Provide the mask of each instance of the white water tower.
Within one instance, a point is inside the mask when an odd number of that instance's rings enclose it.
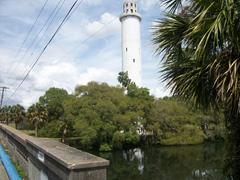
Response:
[[[123,13],[120,17],[120,19],[122,26],[122,71],[124,72],[128,72],[129,78],[139,86],[141,86],[141,30],[140,26],[141,22],[141,17],[139,13],[138,15],[138,10],[136,1],[134,0],[125,0],[123,4]]]

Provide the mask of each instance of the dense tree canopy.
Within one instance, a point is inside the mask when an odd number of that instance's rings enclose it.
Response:
[[[60,118],[64,113],[63,105],[63,101],[68,97],[68,93],[66,90],[57,88],[50,88],[44,95],[39,98],[39,103],[45,107],[46,107],[47,111],[48,111],[49,119],[51,120],[55,120]]]
[[[206,140],[218,140],[224,138],[224,127],[220,117],[212,113],[205,114],[199,111],[190,110],[186,104],[180,102],[175,98],[154,99],[146,88],[140,88],[130,81],[127,87],[127,91],[119,86],[110,86],[105,83],[90,82],[86,85],[77,86],[74,95],[69,95],[66,90],[55,88],[50,88],[44,95],[39,98],[39,102],[29,107],[26,113],[26,118],[22,120],[25,110],[19,106],[14,106],[4,107],[0,118],[4,121],[19,123],[18,127],[24,127],[28,129],[35,129],[35,135],[43,137],[58,138],[63,142],[79,148],[90,148],[99,149],[102,151],[108,151],[114,149],[119,149],[146,144],[160,144],[164,145],[183,144],[196,144],[204,142]],[[21,112],[14,115],[9,112],[17,112],[16,107],[21,108]]]
[[[125,88],[110,86],[105,83],[90,82],[86,85],[77,86],[74,95],[68,95],[62,103],[63,114],[58,120],[49,120],[39,131],[39,136],[60,138],[65,142],[77,147],[86,148],[96,148],[102,151],[127,147],[134,146],[144,143],[151,144],[194,144],[201,143],[205,140],[214,140],[224,138],[224,129],[221,121],[221,117],[215,117],[211,114],[204,114],[199,111],[192,111],[183,103],[178,102],[175,98],[155,99],[151,96],[146,88],[140,88],[130,82],[125,93]]]

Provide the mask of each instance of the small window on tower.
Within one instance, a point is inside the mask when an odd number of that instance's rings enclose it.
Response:
[[[131,3],[131,6],[133,6],[133,3]]]
[[[126,3],[126,7],[128,7],[128,3]]]
[[[135,6],[136,8],[136,3]]]
[[[135,63],[135,59],[133,59],[133,63]]]
[[[128,12],[128,8],[126,12],[127,14]]]
[[[133,13],[133,9],[131,9],[131,13]]]
[[[128,51],[128,48],[126,48],[126,51]]]

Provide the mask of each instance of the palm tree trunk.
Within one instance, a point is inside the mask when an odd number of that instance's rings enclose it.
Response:
[[[38,137],[38,123],[36,123],[35,126],[35,137]]]

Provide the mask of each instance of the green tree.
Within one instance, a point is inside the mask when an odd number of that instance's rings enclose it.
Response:
[[[127,95],[134,98],[139,98],[147,100],[153,100],[154,98],[154,97],[150,95],[149,89],[141,87],[140,88],[133,82],[132,81],[129,77],[128,74],[128,72],[120,72],[118,76],[118,80],[121,85],[127,90]]]
[[[27,115],[28,119],[35,128],[35,134],[36,138],[38,136],[38,132],[39,126],[45,123],[48,119],[48,114],[47,109],[43,106],[41,104],[37,103],[38,104],[34,104],[28,108],[28,110]]]
[[[45,107],[47,107],[46,108],[48,112],[49,121],[53,120],[57,120],[63,116],[64,112],[63,103],[68,97],[69,96],[67,91],[63,89],[55,88],[49,88],[51,89],[47,90],[45,94],[39,98],[39,103]]]
[[[139,134],[137,134],[137,131],[140,125],[140,124],[144,123],[145,117],[145,108],[146,100],[143,98],[138,99],[137,97],[124,96],[124,89],[119,87],[112,87],[105,83],[100,84],[95,82],[91,82],[84,86],[80,86],[76,88],[76,100],[73,112],[72,114],[75,118],[75,122],[74,128],[78,134],[86,139],[86,136],[79,132],[79,128],[86,124],[86,126],[91,127],[89,130],[89,135],[96,135],[92,132],[96,132],[97,136],[92,136],[96,140],[86,141],[87,142],[94,142],[95,145],[102,147],[112,147],[112,143],[117,144],[117,138],[113,141],[113,135],[114,137],[115,132],[122,132],[124,137],[129,137],[125,139],[123,143],[119,138],[120,144],[135,144],[139,139]],[[117,146],[114,147],[121,147],[121,145]]]
[[[150,95],[149,89],[141,87],[142,88],[137,87],[135,83],[132,83],[128,86],[127,91],[128,89],[127,95],[131,97],[136,98],[147,100],[152,101],[154,100],[154,97]]]
[[[166,17],[156,22],[154,26],[153,42],[156,46],[156,53],[162,54],[163,74],[163,79],[167,81],[168,85],[171,89],[173,94],[189,100],[199,106],[206,108],[210,106],[217,108],[223,106],[225,113],[226,124],[231,137],[236,143],[234,149],[240,149],[240,140],[239,136],[240,128],[240,77],[240,36],[239,32],[240,28],[240,2],[237,0],[190,0],[185,7],[182,3],[182,0],[165,0],[170,10]]]
[[[128,72],[120,72],[118,76],[118,80],[121,85],[125,88],[127,88],[132,82],[128,75]]]
[[[11,117],[11,106],[3,106],[1,110],[1,121],[7,124],[8,125],[12,118]]]
[[[196,109],[192,109],[183,102],[173,98],[165,98],[156,100],[150,110],[146,125],[147,132],[152,135],[151,138],[151,143],[156,144],[162,144],[166,145],[177,144],[197,144],[202,143],[207,140],[211,140],[214,141],[219,140],[223,140],[225,136],[225,131],[223,118],[219,115],[210,111],[206,113],[201,112],[201,111]]]
[[[17,128],[18,130],[18,127],[19,123],[23,122],[25,118],[26,113],[25,112],[25,108],[22,106],[18,104],[16,105],[14,105],[12,106],[10,111],[11,111],[12,118],[15,123],[16,130]]]

